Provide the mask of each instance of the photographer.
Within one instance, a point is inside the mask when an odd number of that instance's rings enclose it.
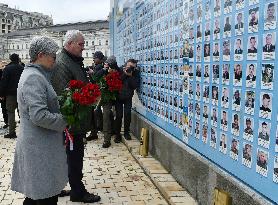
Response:
[[[129,59],[126,63],[126,67],[123,68],[121,77],[123,82],[123,87],[119,94],[118,98],[116,99],[115,106],[116,113],[115,126],[115,135],[116,133],[115,143],[119,143],[121,140],[121,138],[120,129],[121,131],[123,113],[124,111],[124,135],[125,139],[130,140],[131,138],[130,134],[129,133],[131,120],[131,116],[132,98],[134,94],[134,90],[139,87],[140,83],[140,80],[139,71],[137,68],[137,61],[133,59]]]

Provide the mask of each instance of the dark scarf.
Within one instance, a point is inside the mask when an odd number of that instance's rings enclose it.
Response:
[[[77,63],[83,68],[84,68],[84,66],[83,62],[84,58],[82,57],[76,56],[72,54],[65,49],[63,47],[63,50],[73,61]]]

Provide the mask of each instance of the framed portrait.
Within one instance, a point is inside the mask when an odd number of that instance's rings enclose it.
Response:
[[[208,138],[208,125],[204,123],[202,129],[202,142],[206,144],[207,144]]]
[[[271,123],[267,121],[261,121],[260,119],[259,123],[258,136],[258,145],[259,145],[265,148],[269,149],[270,141],[270,137]]]
[[[210,147],[214,148],[215,149],[216,149],[217,137],[217,133],[216,128],[212,127],[211,126],[210,141]]]
[[[233,93],[233,97],[232,110],[239,111],[240,111],[241,101],[241,90],[239,89],[235,89],[234,87],[233,91],[234,95]]]
[[[212,104],[214,105],[218,105],[218,94],[219,96],[218,91],[218,86],[212,86]]]
[[[278,152],[278,124],[276,127],[276,137],[275,140],[276,138],[275,143],[275,152]]]
[[[221,107],[228,108],[229,106],[229,88],[227,87],[222,87],[222,92],[221,103]]]
[[[202,72],[201,68],[201,64],[196,64],[196,81],[201,82]]]
[[[214,23],[213,36],[213,40],[221,39],[220,38],[220,19],[215,19]]]
[[[258,148],[257,149],[257,159],[256,168],[256,172],[263,176],[267,177],[268,167],[268,160],[269,156],[268,152],[265,151],[265,150]]]
[[[274,73],[274,64],[262,64],[262,68],[261,83],[261,89],[266,89],[273,90]]]
[[[210,44],[208,43],[206,44],[204,44],[204,62],[210,62]]]
[[[235,48],[234,51],[234,61],[242,61],[243,59],[243,55],[242,42],[242,38],[237,38],[235,39],[234,48]]]
[[[245,93],[245,113],[250,115],[254,115],[255,99],[255,92],[250,90],[246,90]]]
[[[233,82],[234,86],[242,86],[242,65],[238,63],[234,65],[234,75]]]
[[[238,35],[242,35],[244,31],[244,24],[243,20],[244,18],[244,14],[241,12],[240,12],[236,14],[235,17],[235,34]]]
[[[197,7],[197,23],[200,23],[202,20],[202,4],[198,4]]]
[[[213,64],[212,73],[212,82],[218,84],[219,84],[219,64]]]
[[[249,0],[249,6],[254,5],[259,3],[259,0]]]
[[[203,107],[203,122],[206,124],[208,124],[209,113],[209,109],[207,104],[204,104]]]
[[[231,133],[236,136],[239,136],[240,128],[240,118],[238,114],[236,113],[234,113],[232,117],[231,129]]]
[[[222,77],[222,83],[225,85],[229,85],[230,75],[230,64],[223,64]]]
[[[211,125],[215,127],[217,127],[218,117],[218,108],[216,107],[211,107]]]
[[[276,154],[274,157],[274,164],[273,177],[273,181],[276,183],[278,183],[278,157]]]
[[[258,36],[249,36],[248,39],[248,45],[247,56],[247,60],[257,60],[257,50],[258,40],[257,42]]]
[[[200,122],[196,120],[195,125],[195,133],[194,131],[195,135],[195,138],[200,139],[200,129],[201,131],[200,126]]]
[[[198,44],[196,48],[196,62],[201,62],[202,58],[202,45],[200,44]]]
[[[210,64],[204,64],[204,73],[203,71],[204,75],[204,81],[205,83],[209,83],[210,71]]]
[[[222,110],[221,117],[221,129],[224,131],[228,131],[228,114],[226,110]]]
[[[210,100],[209,95],[210,95],[209,90],[209,85],[204,85],[203,88],[203,102],[208,103],[209,103]]]
[[[239,147],[239,140],[238,140],[234,138],[233,138],[231,142],[230,151],[230,157],[234,160],[238,161]]]
[[[274,2],[269,2],[265,4],[264,15],[264,30],[269,30],[276,29],[277,19],[277,2],[276,2],[272,1]]]
[[[267,119],[271,119],[272,109],[272,93],[269,93],[261,92],[260,97],[260,108],[259,117]]]
[[[201,108],[200,107],[200,103],[196,102],[195,105],[195,118],[198,120],[200,120],[200,116],[201,112],[200,114]]]
[[[207,23],[206,21],[204,34],[205,36],[205,41],[210,41],[211,31],[210,24],[209,20]]]
[[[244,128],[243,139],[247,140],[248,141],[253,142],[254,134],[254,119],[249,117],[250,116],[245,116],[244,119]]]
[[[248,65],[247,63],[246,76],[246,87],[253,88],[257,87],[256,86],[256,72],[257,64],[255,63],[249,63]]]
[[[267,33],[263,35],[263,60],[275,60],[275,46],[276,42],[275,41],[276,37],[276,33],[274,32],[272,33]]]
[[[220,56],[219,42],[214,42],[213,47],[213,61],[218,62],[219,62]]]
[[[259,7],[257,7],[249,9],[248,25],[248,33],[253,33],[258,32],[258,28],[259,16]]]
[[[226,16],[225,18],[224,25],[224,29],[223,38],[231,37],[231,16]]]
[[[230,61],[231,47],[230,40],[224,40],[223,43],[223,47],[222,51],[223,57],[223,61]]]
[[[211,12],[210,8],[211,4],[211,0],[207,0],[205,4],[205,18],[206,20],[210,20],[211,16]]]
[[[244,6],[245,0],[236,0],[236,10],[238,10],[244,8]]]
[[[226,154],[227,152],[227,136],[223,131],[220,135],[219,150],[221,153]]]
[[[244,142],[243,141],[243,145],[242,160],[242,164],[247,167],[250,168],[251,168],[252,162],[252,144]]]
[[[221,12],[221,1],[219,0],[214,0],[214,17],[216,17],[220,16]]]
[[[224,0],[224,14],[228,14],[228,13],[232,12],[232,0]]]

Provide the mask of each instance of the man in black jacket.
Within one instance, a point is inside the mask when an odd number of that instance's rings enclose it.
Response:
[[[22,72],[23,72],[23,68],[19,63],[19,58],[18,54],[13,53],[10,57],[11,63],[10,63],[4,68],[1,81],[0,88],[0,96],[5,97],[6,97],[6,107],[8,115],[9,133],[5,135],[4,134],[4,138],[17,138],[15,130],[16,129],[15,114],[15,110],[17,107],[17,88],[20,77]]]
[[[115,131],[116,137],[114,141],[118,144],[121,140],[120,129],[121,131],[123,113],[124,111],[124,135],[125,139],[130,140],[131,138],[130,134],[129,133],[131,120],[131,116],[132,98],[134,94],[134,90],[139,87],[140,83],[140,80],[139,71],[137,68],[137,61],[133,59],[129,59],[126,64],[126,66],[122,71],[122,76],[121,76],[123,83],[123,87],[121,91],[120,92],[115,104],[116,113],[115,126]]]
[[[8,116],[6,106],[6,100],[3,96],[2,100],[0,100],[1,105],[2,115],[4,120],[4,124],[6,124],[1,128],[5,128],[4,129],[8,127]],[[3,69],[0,69],[0,79],[2,79]]]

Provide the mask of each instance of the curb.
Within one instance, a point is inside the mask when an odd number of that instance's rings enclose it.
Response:
[[[129,151],[133,157],[139,164],[144,171],[152,181],[168,203],[171,205],[198,205],[194,198],[192,198],[189,194],[183,187],[179,185],[171,174],[163,167],[159,161],[153,158],[150,154],[146,157],[139,155],[139,147],[140,143],[138,139],[136,139],[131,133],[132,139],[127,141],[123,136],[122,141]]]

